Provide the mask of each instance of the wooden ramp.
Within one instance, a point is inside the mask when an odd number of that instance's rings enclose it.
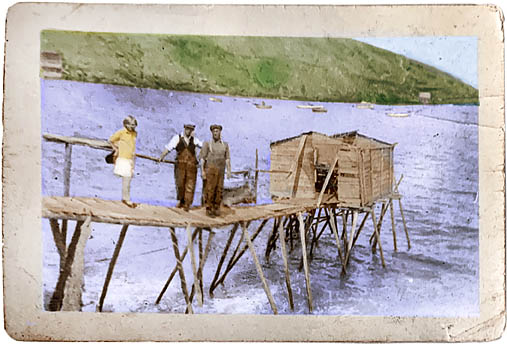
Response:
[[[106,200],[95,198],[52,196],[54,197],[44,197],[42,201],[42,217],[50,219],[62,219],[84,221],[90,216],[92,222],[161,227],[185,227],[190,226],[204,228],[220,228],[233,224],[261,219],[274,218],[316,209],[316,201],[312,200],[279,203],[262,205],[248,206],[222,207],[220,217],[214,218],[207,216],[204,207],[193,208],[187,212],[182,209],[144,204],[140,204],[135,208],[130,208],[119,201]]]

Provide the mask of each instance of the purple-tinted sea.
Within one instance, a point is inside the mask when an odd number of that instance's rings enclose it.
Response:
[[[196,136],[202,140],[210,139],[209,124],[223,124],[222,138],[230,144],[233,170],[254,169],[255,149],[259,150],[259,169],[270,169],[270,142],[312,131],[331,134],[357,130],[362,134],[397,145],[394,151],[395,177],[404,176],[400,188],[412,248],[408,250],[398,206],[395,202],[395,218],[399,251],[393,251],[390,217],[386,216],[381,236],[387,268],[382,268],[379,256],[372,254],[368,242],[372,230],[371,221],[361,234],[352,255],[347,275],[342,277],[334,239],[329,231],[322,236],[310,266],[314,314],[333,315],[367,315],[453,317],[477,316],[479,312],[478,146],[478,106],[433,105],[397,106],[375,105],[370,109],[347,103],[329,103],[233,97],[55,80],[41,80],[41,141],[43,133],[105,139],[122,126],[122,119],[130,113],[138,119],[137,152],[158,157],[171,136],[181,131],[185,122],[196,124]],[[176,276],[159,305],[154,302],[175,264],[169,229],[131,226],[128,232],[113,275],[104,306],[104,311],[183,313],[186,305]],[[206,293],[204,307],[193,306],[196,313],[270,314],[271,310],[250,255],[245,255],[230,273],[224,285],[218,287],[212,300]],[[81,146],[73,146],[70,195],[118,200],[121,194],[121,180],[113,175],[112,166],[104,163],[105,152]],[[83,311],[95,312],[108,266],[121,226],[93,223],[93,230],[85,250],[85,280],[83,290]],[[280,314],[307,314],[304,272],[298,270],[301,251],[296,249],[290,256],[291,279],[295,297],[295,312],[290,311],[287,301],[282,259],[278,248],[273,252],[269,263],[264,261],[263,253],[270,227],[269,224],[254,243]],[[172,166],[138,158],[132,186],[133,201],[174,207],[176,196]],[[64,145],[42,141],[42,196],[63,195]],[[43,219],[43,293],[46,306],[58,276],[59,260],[47,219]],[[218,231],[203,274],[206,292],[228,236],[226,228]],[[261,174],[259,184],[259,203],[270,203],[268,174]],[[315,113],[296,105],[324,105],[328,113]],[[201,181],[199,176],[194,203],[200,204]],[[188,257],[184,264],[188,281],[193,281]],[[187,243],[185,229],[178,229],[180,245]],[[272,109],[258,109],[255,105],[263,101]],[[388,113],[408,113],[408,117],[391,117]],[[220,98],[221,102],[211,101],[210,97]]]

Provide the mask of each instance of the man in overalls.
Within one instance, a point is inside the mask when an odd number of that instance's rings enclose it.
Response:
[[[226,166],[227,168],[227,178],[231,178],[231,168],[229,147],[227,143],[221,140],[222,125],[211,125],[210,129],[212,133],[212,141],[205,142],[200,153],[201,171],[203,180],[206,208],[207,215],[213,217],[220,216],[220,208],[222,200],[222,196],[224,183],[224,174]]]
[[[194,137],[194,133],[195,126],[191,124],[185,124],[183,133],[175,135],[166,146],[159,159],[159,163],[171,150],[176,150],[177,154],[174,175],[175,173],[175,177],[178,203],[178,207],[188,211],[193,202],[197,172],[197,168],[196,147],[202,147],[202,142],[198,139]]]

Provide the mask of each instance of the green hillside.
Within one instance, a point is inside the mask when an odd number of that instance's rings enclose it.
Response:
[[[478,103],[478,90],[439,70],[385,50],[352,39],[334,38],[303,38],[200,36],[92,33],[61,31],[42,31],[41,36],[41,51],[57,51],[63,55],[63,78],[70,80],[175,90],[243,96],[320,101],[353,102],[365,101],[382,104],[404,104],[419,103],[418,96],[421,91],[431,92],[433,104],[448,103]]]

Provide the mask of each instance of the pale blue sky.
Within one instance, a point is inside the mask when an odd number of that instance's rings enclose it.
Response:
[[[354,38],[357,40],[382,48],[435,67],[450,74],[468,84],[478,89],[477,63],[478,45],[477,37],[441,36],[443,37],[409,37],[371,38]]]

